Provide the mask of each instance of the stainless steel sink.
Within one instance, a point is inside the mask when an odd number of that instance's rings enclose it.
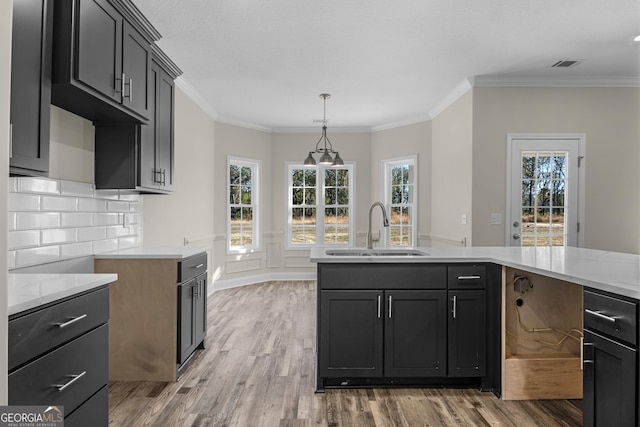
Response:
[[[334,249],[325,251],[326,255],[331,256],[335,256],[356,257],[360,256],[364,257],[373,256],[387,257],[392,256],[396,257],[401,256],[428,256],[429,254],[420,250],[406,249]]]

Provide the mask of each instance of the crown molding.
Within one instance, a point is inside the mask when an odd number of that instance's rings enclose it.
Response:
[[[470,79],[465,79],[460,83],[451,91],[437,104],[429,111],[429,117],[433,119],[456,101],[466,93],[473,88]]]
[[[322,134],[322,126],[316,126],[314,127],[277,127],[272,129],[272,133],[280,133],[284,134],[291,133],[313,133]],[[352,127],[327,127],[327,134],[346,133],[370,133],[372,128],[361,126],[354,126]]]
[[[640,77],[545,77],[523,76],[476,76],[468,79],[473,87],[513,87],[517,86],[524,87],[640,87]]]
[[[242,127],[248,129],[269,133],[273,133],[271,128],[255,124],[241,121],[226,117],[222,116],[218,116],[216,119],[217,122],[235,126]]]
[[[431,120],[430,114],[423,115],[425,116],[420,116],[405,120],[381,125],[372,127],[370,132],[376,132],[391,129],[393,129],[414,124],[425,122]]]
[[[183,76],[179,76],[175,81],[175,85],[178,87],[212,119],[217,121],[218,114],[214,108],[213,108]]]

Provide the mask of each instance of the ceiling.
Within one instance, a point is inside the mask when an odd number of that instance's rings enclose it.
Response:
[[[637,85],[640,80],[640,43],[632,41],[640,32],[640,0],[231,0],[132,0],[164,37],[157,43],[184,72],[180,85],[196,96],[216,120],[266,130],[280,130],[301,128],[320,129],[314,120],[323,118],[323,104],[318,94],[331,93],[326,108],[328,127],[378,129],[425,120],[437,113],[439,105],[469,78],[477,84],[574,85]],[[581,60],[578,65],[563,69],[550,67],[559,60]]]

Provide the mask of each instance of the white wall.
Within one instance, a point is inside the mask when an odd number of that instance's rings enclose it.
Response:
[[[414,155],[418,155],[418,220],[417,224],[418,246],[425,246],[429,244],[430,224],[431,220],[432,154],[432,121],[424,121],[418,123],[371,133],[371,169],[370,184],[371,200],[384,201],[383,186],[383,173],[382,164],[383,160]],[[376,209],[377,216],[374,224],[379,224],[379,213]]]
[[[604,250],[634,253],[640,253],[640,154],[640,88],[573,88],[479,87],[473,89],[473,241],[475,246],[503,245],[505,240],[504,227],[490,226],[490,213],[505,211],[506,133],[586,133],[585,223],[582,228],[585,234],[585,247]]]
[[[13,0],[0,2],[0,152],[5,154],[0,156],[0,195],[0,223],[7,224],[8,201],[9,151],[10,94],[11,72],[11,45]],[[8,337],[8,332],[7,326],[8,322],[7,280],[7,257],[0,257],[0,271],[4,272],[5,279],[0,281],[0,337]],[[0,372],[6,373],[0,376],[0,405],[7,405],[7,375],[8,369],[7,354],[8,344],[6,338],[0,340]],[[0,253],[7,253],[7,227],[0,227]]]
[[[472,157],[473,143],[472,139],[473,115],[472,92],[468,91],[461,97],[432,120],[432,163],[431,238],[433,246],[460,246],[462,241],[466,241],[466,245],[471,246],[473,217],[472,212],[472,170],[475,166]],[[462,215],[467,215],[466,224],[462,224]]]

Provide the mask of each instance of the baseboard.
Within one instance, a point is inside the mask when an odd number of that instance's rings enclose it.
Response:
[[[231,279],[214,280],[212,286],[209,287],[209,295],[219,290],[228,289],[271,281],[289,281],[316,280],[316,273],[293,272],[289,273],[283,272],[275,272],[273,273],[267,273],[243,277]]]

